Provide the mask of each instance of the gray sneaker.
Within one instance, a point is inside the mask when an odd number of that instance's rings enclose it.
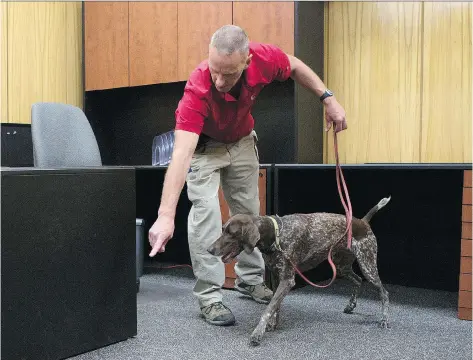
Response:
[[[235,323],[235,318],[232,312],[221,302],[216,302],[201,308],[201,313],[207,322],[213,325],[225,326],[226,325],[231,325]]]
[[[235,282],[235,289],[241,293],[249,296],[253,298],[257,302],[263,304],[268,304],[271,300],[273,296],[273,292],[266,286],[264,282],[257,285],[249,285],[245,283],[241,282]]]

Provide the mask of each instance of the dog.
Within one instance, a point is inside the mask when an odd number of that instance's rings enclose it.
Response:
[[[324,212],[304,214],[300,213],[282,216],[258,216],[243,214],[235,214],[224,224],[221,235],[206,251],[221,258],[224,263],[229,263],[243,251],[250,253],[257,247],[261,251],[266,265],[277,280],[278,285],[272,298],[250,338],[250,344],[255,346],[260,344],[265,331],[273,331],[278,325],[281,302],[295,284],[295,272],[292,263],[302,272],[315,268],[328,257],[329,250],[333,245],[332,258],[337,270],[337,277],[349,279],[355,286],[344,313],[352,313],[356,305],[362,280],[351,268],[356,259],[366,280],[375,286],[380,294],[382,306],[382,317],[380,323],[381,328],[388,328],[389,295],[379,278],[377,266],[377,240],[369,224],[372,217],[390,201],[391,197],[384,198],[361,219],[352,217],[352,244],[349,250],[347,246],[347,236],[342,237],[346,229],[346,219],[344,215]]]

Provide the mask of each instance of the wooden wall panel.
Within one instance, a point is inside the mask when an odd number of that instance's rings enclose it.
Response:
[[[240,26],[246,31],[250,39],[257,42],[264,42],[271,43],[276,45],[289,54],[294,55],[294,2],[246,2],[238,1],[233,3],[233,24]]]
[[[4,123],[8,122],[8,101],[7,92],[8,85],[7,58],[8,47],[7,30],[7,15],[8,17],[7,8],[7,2],[1,2],[0,5],[0,122]]]
[[[178,15],[177,2],[129,2],[129,50],[130,72],[130,86],[146,85],[151,84],[171,82],[177,78],[177,62],[178,58],[177,49],[177,37]]]
[[[129,5],[128,2],[92,2],[84,2],[85,10],[84,32],[85,40],[85,86],[86,90],[95,90],[124,87],[129,86],[129,44],[128,40],[129,32],[128,19],[129,13],[128,9]]]
[[[78,2],[10,2],[6,5],[8,9],[7,28],[7,60],[8,122],[15,123],[31,123],[31,107],[33,103],[40,101],[54,101],[68,103],[82,107],[82,64],[81,60],[82,34],[82,28],[80,19],[82,4]]]
[[[340,161],[344,163],[381,162],[418,162],[420,158],[421,72],[422,2],[329,2],[326,28],[327,74],[326,85],[335,92],[336,96],[347,112],[348,130],[339,135],[339,147]],[[334,163],[333,144],[333,131],[325,136],[325,162]]]
[[[334,91],[347,112],[348,130],[340,135],[340,161],[353,163],[374,162],[447,162],[460,163],[472,161],[472,39],[471,28],[473,4],[466,2],[331,2],[327,4],[325,44],[326,57],[325,84]],[[324,137],[324,162],[334,163],[333,144],[333,132]]]
[[[472,207],[471,200],[471,193],[472,185],[471,181],[472,173],[471,169],[464,171],[463,191],[462,210],[462,222],[460,264],[459,285],[458,312],[458,318],[466,320],[472,320],[472,308],[471,304],[472,292],[472,242],[472,224],[471,211]]]
[[[178,81],[186,81],[196,66],[208,57],[208,47],[212,34],[221,26],[232,23],[232,2],[178,2]]]
[[[67,88],[66,93],[66,100],[68,104],[75,105],[81,108],[83,107],[84,88],[83,79],[83,43],[82,26],[83,22],[82,15],[82,2],[71,2],[66,5],[66,65],[67,69],[66,84]]]
[[[472,44],[471,22],[472,4],[465,2],[424,2],[424,24],[423,87],[422,110],[422,162],[472,162]]]

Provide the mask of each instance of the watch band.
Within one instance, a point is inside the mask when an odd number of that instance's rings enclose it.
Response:
[[[333,92],[327,89],[326,89],[320,98],[320,100],[321,102],[328,97],[333,96]]]

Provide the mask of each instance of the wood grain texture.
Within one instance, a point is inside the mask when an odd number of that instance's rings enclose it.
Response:
[[[267,197],[267,186],[266,188],[267,180],[267,170],[262,168],[259,172],[258,188],[259,190],[260,211],[260,215],[266,215]]]
[[[176,81],[177,77],[178,43],[178,9],[177,2],[129,2],[129,51],[130,73],[130,86],[135,86],[171,82]]]
[[[462,239],[472,239],[472,223],[464,222],[462,224]]]
[[[465,170],[464,172],[464,176],[463,187],[472,187],[472,170]]]
[[[422,2],[329,2],[326,29],[327,56],[325,85],[334,91],[347,114],[348,130],[339,135],[339,154],[341,163],[386,162],[419,162],[420,158],[421,74]],[[333,142],[333,133],[331,130],[324,138],[324,157],[326,163],[334,163]]]
[[[472,257],[470,256],[461,256],[460,269],[460,274],[471,274],[472,272]]]
[[[470,308],[461,308],[461,306],[458,310],[458,318],[462,319],[463,320],[472,320],[472,309]]]
[[[178,81],[186,81],[196,66],[208,57],[208,48],[212,34],[220,27],[228,24],[232,24],[232,2],[178,2]]]
[[[8,78],[7,59],[8,47],[7,28],[8,30],[7,21],[8,13],[7,6],[7,2],[1,2],[0,5],[0,122],[4,123],[8,122],[8,90]]]
[[[422,139],[421,162],[472,162],[471,150],[472,146],[472,30],[471,26],[472,18],[472,4],[465,2],[424,2],[424,29],[423,82],[422,113]]]
[[[462,308],[467,308],[471,309],[472,307],[472,293],[473,292],[469,291],[460,290],[459,293],[458,306]]]
[[[129,6],[128,2],[101,2],[84,2],[85,12],[84,16],[85,56],[85,87],[87,91],[94,90],[124,87],[129,86],[129,56],[128,58],[129,47],[128,36],[129,28],[128,24]]]
[[[471,205],[472,203],[472,188],[466,188],[466,186],[463,190],[463,198],[462,200],[463,204],[467,204]]]
[[[470,291],[471,293],[472,289],[472,275],[470,274],[461,274],[460,277],[459,286],[459,290]]]
[[[225,224],[228,220],[230,216],[230,212],[228,204],[225,199],[223,191],[221,187],[220,187],[218,192],[220,208],[222,220],[222,224]]]
[[[472,205],[462,205],[462,222],[467,222],[471,223],[472,221]]]
[[[462,239],[461,242],[461,256],[471,257],[472,255],[472,240],[466,239]]]
[[[294,2],[253,2],[235,1],[233,4],[233,24],[240,26],[246,31],[250,39],[257,42],[270,43],[278,46],[284,51],[294,56]]]
[[[66,60],[67,70],[66,83],[67,89],[66,93],[67,103],[83,108],[84,87],[83,80],[83,40],[82,30],[83,26],[82,7],[83,2],[71,2],[66,5]]]
[[[73,2],[9,2],[7,23],[8,31],[8,56],[7,60],[8,84],[8,122],[17,123],[31,123],[31,107],[34,102],[43,101],[63,102],[82,107],[82,97],[83,91],[81,77],[81,64],[80,49],[82,45],[82,28],[79,20],[82,4]]]

